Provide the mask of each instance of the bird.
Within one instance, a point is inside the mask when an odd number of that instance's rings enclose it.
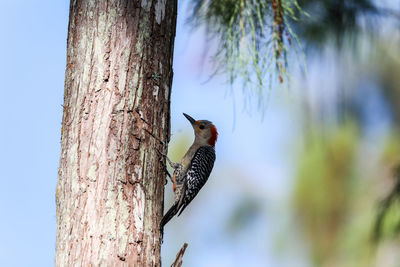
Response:
[[[174,201],[172,206],[163,217],[160,223],[160,232],[162,237],[164,226],[177,214],[179,216],[196,196],[207,181],[213,168],[216,157],[215,146],[218,136],[218,132],[215,126],[211,121],[205,120],[196,120],[184,113],[183,114],[193,126],[195,138],[194,141],[179,163],[174,163],[165,155],[168,162],[174,170],[173,175],[171,179],[173,183]]]

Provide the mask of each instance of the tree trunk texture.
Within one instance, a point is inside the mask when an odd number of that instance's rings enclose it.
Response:
[[[156,150],[164,151],[169,140],[170,122],[170,100],[172,80],[172,64],[177,12],[177,0],[71,0],[67,47],[67,57],[61,141],[62,145],[56,195],[57,217],[56,266],[160,266],[160,235],[158,226],[162,216],[165,179],[164,162]]]

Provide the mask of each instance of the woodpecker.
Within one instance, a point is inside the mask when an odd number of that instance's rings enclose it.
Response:
[[[178,217],[194,198],[207,181],[213,167],[216,158],[215,151],[215,144],[217,140],[218,134],[217,130],[213,123],[207,120],[196,120],[184,113],[183,114],[189,121],[194,129],[195,139],[193,143],[179,163],[173,163],[167,156],[166,159],[174,170],[172,178],[174,195],[174,204],[167,212],[162,219],[160,225],[160,231],[162,236],[164,226],[168,223],[170,219],[178,213]]]

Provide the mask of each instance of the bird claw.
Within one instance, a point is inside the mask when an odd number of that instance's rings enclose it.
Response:
[[[179,163],[175,163],[170,160],[167,155],[156,148],[157,152],[161,154],[161,155],[165,157],[168,162],[169,165],[174,169],[178,168],[180,165]],[[169,177],[171,177],[171,176],[168,172]]]

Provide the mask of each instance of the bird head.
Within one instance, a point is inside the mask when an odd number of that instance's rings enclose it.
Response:
[[[194,130],[195,134],[195,142],[199,143],[201,145],[207,145],[207,144],[213,147],[214,147],[217,140],[218,134],[217,130],[213,123],[207,120],[196,120],[194,119],[190,116],[184,113],[182,114],[188,119],[192,126]]]

